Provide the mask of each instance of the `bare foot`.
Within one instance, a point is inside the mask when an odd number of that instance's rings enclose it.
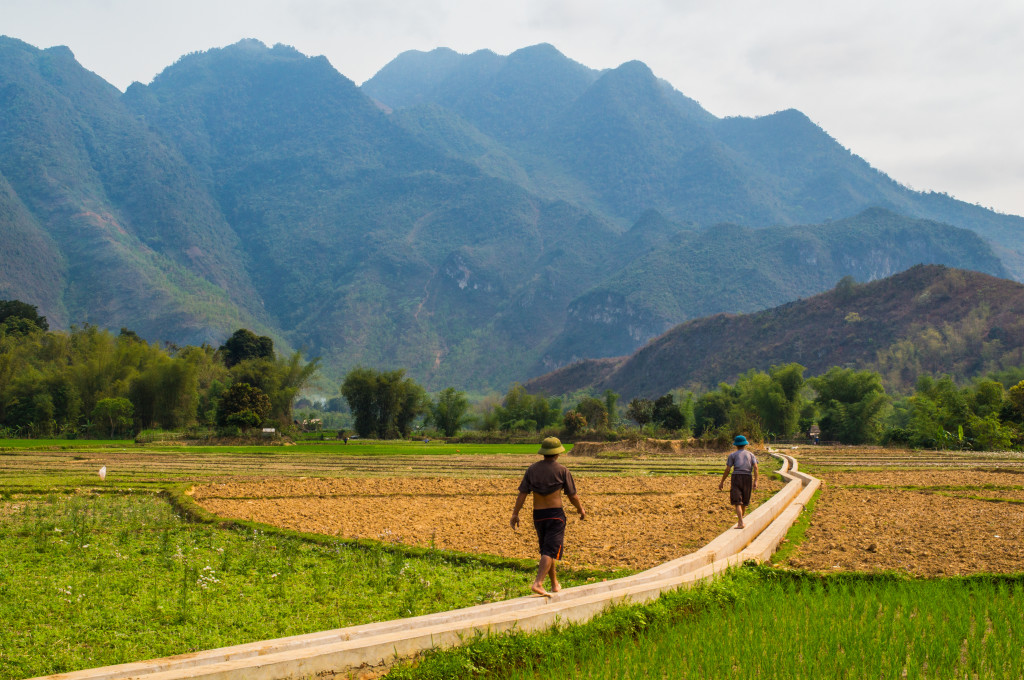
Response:
[[[742,523],[738,523],[737,525],[737,529],[744,529],[745,527],[746,526]]]
[[[542,586],[535,583],[531,585],[531,591],[538,595],[545,597],[551,597],[551,593],[545,590]]]
[[[554,581],[552,585],[551,592],[554,593],[560,592],[561,588],[560,584],[556,581]]]

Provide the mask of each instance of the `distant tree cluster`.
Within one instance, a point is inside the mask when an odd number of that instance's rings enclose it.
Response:
[[[561,425],[563,417],[561,400],[556,398],[546,398],[542,396],[529,394],[521,384],[515,383],[509,390],[500,404],[493,407],[483,414],[481,421],[482,428],[486,430],[509,432],[516,431],[539,432],[548,427]]]
[[[820,376],[804,379],[805,368],[796,363],[773,367],[767,372],[750,370],[732,384],[724,384],[695,398],[689,392],[672,417],[657,419],[658,402],[670,409],[669,394],[656,401],[634,399],[626,412],[641,428],[652,422],[669,431],[678,423],[700,438],[728,441],[739,432],[757,439],[807,437],[812,425],[819,425],[821,440],[852,444],[896,444],[921,448],[1004,449],[1024,447],[1024,370],[1010,370],[959,388],[950,376],[920,378],[912,395],[897,396],[887,394],[878,372],[835,367]]]
[[[182,429],[194,426],[243,428],[267,424],[284,425],[291,422],[291,407],[297,393],[316,373],[318,361],[304,363],[298,351],[289,357],[276,357],[269,339],[258,339],[253,352],[240,352],[225,345],[216,349],[208,345],[177,347],[148,343],[126,328],[118,335],[94,326],[73,327],[68,333],[48,331],[46,322],[30,305],[0,301],[0,346],[0,429],[8,436],[75,436],[83,434],[123,436],[147,429]],[[251,332],[241,328],[231,338],[244,337]]]
[[[359,436],[389,439],[409,436],[413,422],[416,418],[426,412],[429,404],[425,390],[411,379],[405,377],[404,370],[379,372],[368,368],[356,367],[347,374],[341,386],[341,393],[347,401],[355,419],[355,429]]]

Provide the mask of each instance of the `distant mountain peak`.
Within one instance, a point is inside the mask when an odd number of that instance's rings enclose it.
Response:
[[[10,256],[0,258],[0,296],[29,300],[57,324],[89,322],[175,342],[221,341],[241,325],[320,355],[331,380],[353,365],[402,368],[429,386],[492,389],[585,356],[620,356],[683,321],[717,312],[751,312],[820,292],[846,274],[861,280],[878,279],[922,261],[1024,278],[1024,221],[944,197],[914,192],[879,174],[795,110],[754,119],[717,119],[636,60],[609,70],[589,69],[542,42],[503,56],[486,49],[463,55],[446,48],[404,52],[359,89],[323,57],[307,57],[291,47],[252,39],[184,56],[146,85],[134,84],[124,93],[81,67],[65,47],[46,50],[0,38],[0,240]]]

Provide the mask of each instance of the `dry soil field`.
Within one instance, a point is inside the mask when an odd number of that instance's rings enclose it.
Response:
[[[1024,473],[962,472],[953,480],[947,470],[890,473],[834,473],[820,475],[825,482],[805,541],[788,564],[815,570],[849,570],[864,571],[897,570],[924,576],[940,576],[987,572],[1024,572]],[[864,484],[880,484],[882,488],[864,488]],[[954,484],[965,488],[942,488]]]
[[[804,469],[825,481],[805,541],[785,564],[815,570],[902,571],[920,576],[1024,571],[1024,462],[1019,455],[907,452],[825,447],[793,450]],[[197,486],[193,494],[200,504],[218,515],[259,521],[304,531],[530,559],[537,552],[529,523],[514,532],[507,526],[516,483],[514,464],[499,471],[478,471],[473,479],[447,476],[356,477],[247,481]],[[570,509],[565,564],[575,567],[644,569],[696,549],[730,527],[734,519],[724,493],[717,491],[717,477],[705,474],[609,476],[608,463],[569,456],[590,518],[582,523]],[[779,481],[765,474],[756,503],[782,486]],[[774,470],[773,461],[762,460],[762,471]],[[706,467],[716,459],[701,455]],[[601,473],[588,474],[590,465]]]
[[[810,448],[796,451],[802,469],[816,475],[824,482],[805,541],[786,564],[818,571],[870,571],[893,570],[929,577],[989,572],[1024,572],[1024,462],[1019,454],[985,454],[918,452],[895,453],[874,449],[841,449],[816,451]]]
[[[21,482],[96,485],[98,466],[108,466],[108,479],[140,489],[173,481],[192,483],[199,503],[219,514],[334,535],[371,538],[471,552],[530,558],[536,554],[530,524],[513,533],[507,524],[520,474],[534,458],[520,455],[360,456],[316,453],[314,449],[260,454],[65,450],[0,452],[0,480],[16,495]],[[789,449],[803,469],[825,481],[805,541],[785,563],[815,570],[899,570],[923,576],[1024,571],[1024,455],[1015,453],[905,452],[880,449],[824,446]],[[574,472],[591,518],[581,523],[570,508],[566,559],[568,566],[641,569],[694,550],[733,524],[726,494],[717,491],[717,474],[725,456],[694,451],[687,455],[653,455],[619,458],[563,457]],[[766,474],[775,469],[775,462],[762,455],[763,486],[758,501],[781,485]]]
[[[516,493],[517,478],[455,478],[448,477],[352,478],[289,480],[213,484],[194,488],[193,494],[199,505],[221,516],[252,520],[298,530],[354,538],[368,538],[419,546],[521,558],[536,557],[536,538],[529,520],[531,508],[529,499],[521,517],[526,521],[514,532],[508,524]],[[691,552],[730,527],[736,521],[725,492],[717,491],[718,476],[705,475],[608,477],[576,474],[577,485],[589,518],[581,522],[573,509],[567,507],[568,520],[565,565],[578,568],[617,568],[644,569]],[[763,478],[754,502],[759,502],[782,487],[778,479]]]

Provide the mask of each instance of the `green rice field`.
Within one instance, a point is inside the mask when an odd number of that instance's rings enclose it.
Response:
[[[977,577],[937,580],[912,580],[891,576],[860,577],[849,575],[823,577],[761,568],[743,568],[710,585],[667,595],[653,605],[621,608],[588,623],[545,634],[507,636],[504,641],[482,640],[462,649],[429,656],[420,665],[397,668],[389,677],[399,680],[420,680],[456,677],[472,668],[481,669],[480,676],[505,680],[560,678],[597,680],[654,678],[823,679],[1024,678],[1024,580],[1017,577]]]

